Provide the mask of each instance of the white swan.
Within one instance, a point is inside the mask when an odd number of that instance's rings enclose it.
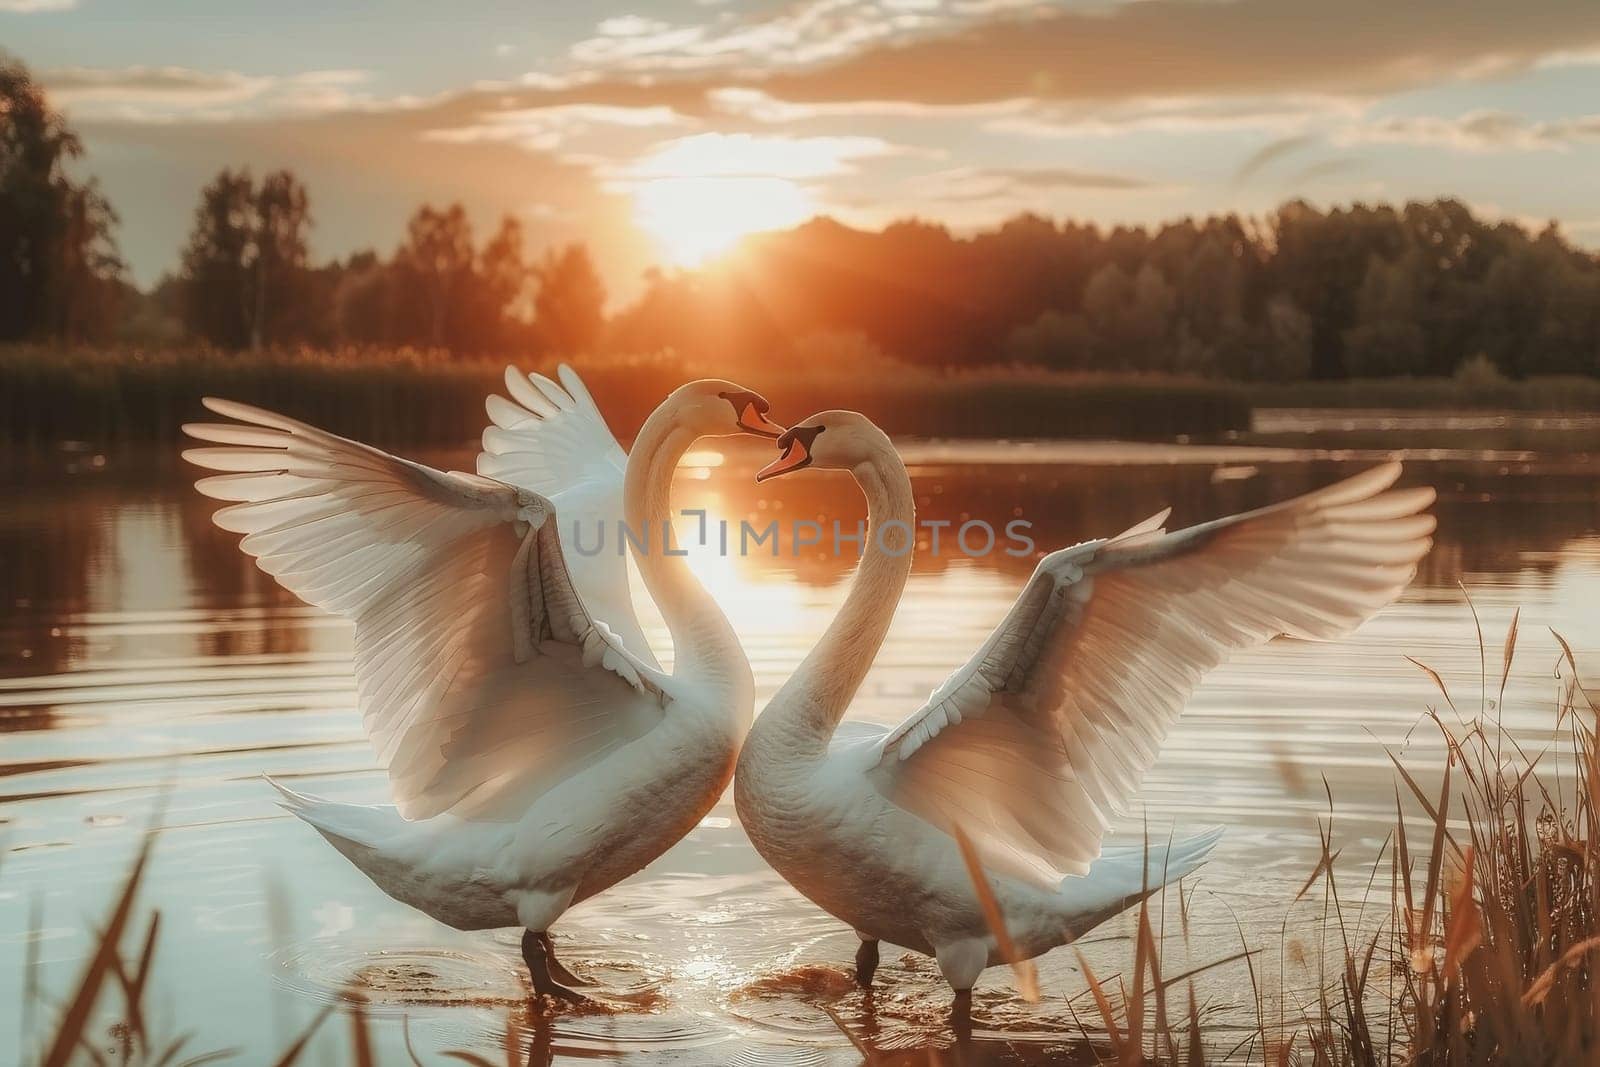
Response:
[[[554,957],[548,928],[567,908],[640,870],[693,828],[725,790],[752,711],[753,683],[748,662],[728,621],[679,556],[662,551],[670,482],[681,455],[700,436],[742,433],[777,436],[763,399],[726,381],[699,381],[676,390],[647,420],[627,461],[576,376],[563,367],[566,388],[508,371],[508,388],[526,407],[490,403],[499,427],[486,432],[486,466],[503,465],[524,487],[474,474],[445,473],[247,405],[208,399],[205,406],[237,423],[185,426],[188,435],[221,446],[187,450],[188,461],[226,474],[197,482],[202,494],[235,503],[213,516],[218,527],[246,535],[240,546],[289,591],[355,623],[355,669],[363,723],[389,776],[395,807],[333,803],[279,787],[290,810],[310,824],[389,895],[457,929],[524,927],[523,952],[536,992],[581,1000],[557,981],[578,982]],[[630,530],[657,540],[638,565],[675,642],[674,670],[664,674],[645,645],[628,596],[624,559],[613,544],[593,558],[563,550],[557,532],[562,494],[550,491],[570,478],[576,510],[625,495]],[[580,534],[590,548],[598,535],[591,527]]]
[[[850,470],[865,494],[870,512],[866,551],[842,609],[799,668],[757,718],[739,758],[734,787],[738,815],[758,851],[805,896],[857,930],[857,979],[870,985],[881,939],[934,957],[956,994],[955,1019],[962,1025],[979,972],[1001,960],[951,829],[959,826],[974,843],[1021,959],[1064,944],[1202,862],[1217,832],[1146,853],[1142,846],[1101,850],[1110,815],[1129,799],[1200,678],[1229,653],[1281,634],[1323,639],[1346,633],[1402,591],[1430,544],[1432,489],[1389,490],[1401,468],[1393,463],[1285,503],[1168,534],[1162,513],[1113,538],[1085,543],[1045,555],[1009,613],[978,651],[897,728],[841,721],[884,638],[910,568],[914,505],[909,476],[889,439],[861,414],[833,411],[811,417],[779,438],[782,455],[758,474],[758,480],[810,467]]]

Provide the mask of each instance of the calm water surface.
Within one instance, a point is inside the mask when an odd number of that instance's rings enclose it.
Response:
[[[190,1049],[244,1048],[237,1062],[266,1064],[319,1009],[351,985],[373,1004],[377,1042],[388,1063],[405,1059],[401,1018],[423,1063],[459,1048],[497,1057],[509,1019],[534,1063],[620,1058],[687,1064],[846,1064],[861,1060],[823,1008],[886,1053],[944,1045],[947,991],[930,961],[887,948],[875,998],[857,993],[847,974],[855,935],[792,892],[749,847],[728,796],[696,830],[646,871],[569,913],[554,931],[566,963],[597,978],[608,1009],[544,1021],[528,1016],[514,932],[462,935],[388,900],[308,828],[276,809],[262,771],[341,800],[382,801],[386,793],[355,714],[348,627],[286,596],[213,527],[182,466],[152,458],[65,453],[7,461],[0,479],[0,1031],[0,1064],[12,1061],[41,1025],[23,1006],[30,955],[47,1003],[71,985],[160,794],[168,790],[165,817],[141,903],[162,913],[150,1022],[162,1034],[196,1031]],[[1494,426],[1508,439],[1475,448],[1459,423],[1328,413],[1311,424],[1274,413],[1257,435],[1222,446],[975,442],[905,445],[923,518],[1029,519],[1041,548],[1113,533],[1169,503],[1182,525],[1301,493],[1395,453],[1408,459],[1406,482],[1438,487],[1439,541],[1404,598],[1340,645],[1276,642],[1210,675],[1170,739],[1122,831],[1162,837],[1222,824],[1228,832],[1188,896],[1187,937],[1173,897],[1166,906],[1167,973],[1228,957],[1244,942],[1264,950],[1258,969],[1291,1006],[1315,983],[1317,900],[1291,901],[1315,864],[1332,790],[1332,830],[1353,904],[1394,818],[1395,793],[1385,743],[1425,770],[1439,763],[1439,743],[1423,717],[1439,693],[1404,655],[1436,667],[1465,711],[1478,709],[1479,654],[1468,594],[1488,637],[1492,678],[1512,610],[1522,608],[1522,635],[1503,711],[1516,736],[1535,746],[1551,733],[1558,628],[1584,656],[1600,652],[1600,425]],[[921,552],[888,642],[852,715],[896,722],[968,655],[1007,608],[1032,564],[1003,556],[971,559]],[[786,550],[780,558],[697,556],[696,565],[744,637],[764,700],[796,665],[843,597],[853,561]],[[733,519],[839,518],[851,528],[863,509],[853,485],[836,475],[750,483],[765,451],[736,442],[684,469],[675,500]],[[1094,1013],[1070,948],[1042,959],[1043,1004],[1021,1004],[1004,971],[988,971],[976,997],[976,1062],[1043,1062],[1076,1040],[1075,1014]],[[1197,980],[1221,1039],[1252,1026],[1244,965],[1232,963]],[[1127,918],[1099,929],[1082,947],[1102,979],[1131,966]],[[342,1063],[346,1029],[329,1025],[307,1062]],[[471,463],[465,451],[427,457],[446,466]]]

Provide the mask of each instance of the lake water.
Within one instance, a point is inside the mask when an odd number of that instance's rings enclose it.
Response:
[[[648,870],[566,915],[554,933],[565,963],[598,979],[607,1010],[540,1018],[528,1014],[514,932],[461,935],[388,900],[309,829],[276,809],[262,771],[335,798],[378,802],[386,792],[355,715],[348,627],[290,599],[238,552],[176,462],[69,451],[7,462],[0,485],[0,1064],[38,1039],[55,1009],[26,1007],[31,972],[51,1006],[73,982],[159,797],[166,793],[164,824],[139,901],[162,916],[148,1012],[157,1033],[195,1032],[188,1049],[243,1048],[237,1063],[269,1063],[320,1008],[351,986],[368,998],[382,1062],[407,1062],[402,1024],[423,1063],[464,1048],[498,1061],[508,1021],[534,1063],[619,1058],[686,1064],[847,1064],[861,1061],[825,1007],[860,1039],[892,1055],[945,1044],[948,992],[930,961],[886,947],[876,995],[865,998],[848,979],[855,935],[792,892],[750,849],[729,799]],[[1404,482],[1438,487],[1438,543],[1402,599],[1338,645],[1277,642],[1235,660],[1206,679],[1166,746],[1122,832],[1163,838],[1221,824],[1228,831],[1187,897],[1187,935],[1171,895],[1165,913],[1167,975],[1254,947],[1271,992],[1293,1006],[1315,983],[1318,895],[1292,902],[1316,863],[1332,791],[1332,832],[1352,904],[1395,818],[1395,786],[1385,744],[1434,782],[1441,749],[1425,714],[1442,699],[1407,654],[1439,670],[1464,713],[1478,710],[1480,659],[1469,594],[1487,638],[1490,689],[1496,688],[1504,630],[1520,606],[1522,633],[1502,713],[1516,737],[1536,746],[1553,730],[1557,628],[1585,658],[1600,654],[1600,426],[1499,415],[1500,423],[1349,412],[1264,416],[1255,435],[1209,445],[906,443],[922,518],[1028,520],[1041,548],[1113,533],[1169,503],[1181,525],[1299,494],[1394,454],[1408,461]],[[1000,555],[975,559],[920,554],[893,630],[853,714],[891,722],[911,711],[1003,614],[1032,564]],[[763,700],[790,673],[844,596],[852,561],[787,550],[781,558],[697,556],[696,564],[744,637]],[[1042,1062],[1079,1039],[1075,1018],[1095,1015],[1071,948],[1041,959],[1042,1004],[1022,1004],[1004,970],[987,972],[974,1003],[976,1062]],[[859,518],[861,499],[843,476],[799,476],[756,487],[748,477],[766,450],[742,441],[693,457],[675,501],[733,519]],[[1196,979],[1220,1043],[1254,1025],[1247,970],[1235,962]],[[1102,979],[1132,967],[1126,916],[1092,933],[1082,948]],[[348,1027],[328,1023],[303,1062],[344,1063]],[[431,461],[470,464],[467,449]]]

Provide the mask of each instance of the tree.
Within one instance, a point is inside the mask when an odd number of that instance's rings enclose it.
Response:
[[[369,344],[391,343],[396,341],[392,309],[394,272],[380,260],[376,253],[369,250],[353,255],[338,269],[331,298],[334,335],[341,341]]]
[[[464,314],[461,304],[471,283],[474,270],[474,251],[471,227],[462,204],[456,203],[442,210],[424,204],[408,222],[407,238],[395,258],[400,303],[396,309],[417,308],[421,314],[420,340],[436,347],[457,348]]]
[[[478,257],[475,293],[478,310],[473,319],[482,327],[478,348],[502,352],[521,347],[530,317],[531,272],[524,258],[524,236],[522,226],[514,217],[506,216]]]
[[[237,349],[293,340],[305,334],[306,231],[310,225],[309,198],[304,186],[287,170],[269,174],[257,188],[248,171],[224,169],[203,190],[183,258],[184,322],[190,332],[224,348]]]
[[[1104,264],[1089,280],[1084,293],[1084,313],[1094,329],[1099,342],[1098,366],[1104,369],[1132,370],[1171,369],[1175,361],[1168,349],[1173,316],[1177,305],[1177,293],[1153,264],[1145,262],[1132,277],[1116,262]]]
[[[281,170],[264,178],[255,196],[255,227],[253,272],[254,306],[250,316],[252,349],[260,349],[266,340],[285,340],[279,326],[293,319],[297,308],[304,317],[302,285],[307,259],[306,232],[310,224],[309,199],[305,188],[289,171]],[[299,333],[306,333],[303,323]]]
[[[1275,255],[1272,267],[1280,290],[1312,319],[1312,377],[1339,378],[1348,374],[1343,364],[1344,333],[1355,324],[1357,294],[1374,255],[1391,260],[1399,255],[1407,240],[1399,217],[1390,207],[1371,208],[1361,205],[1324,214],[1300,200],[1283,205],[1274,220]]]
[[[1420,374],[1425,366],[1427,340],[1417,323],[1421,316],[1420,283],[1417,257],[1408,255],[1392,263],[1376,256],[1371,258],[1355,299],[1356,323],[1344,333],[1344,369],[1351,377],[1371,377]]]
[[[1007,337],[1004,347],[1005,357],[1012,362],[1042,366],[1055,370],[1080,371],[1095,367],[1095,335],[1082,314],[1074,312],[1045,311],[1030,323],[1015,327]]]
[[[184,323],[189,333],[226,349],[242,349],[252,334],[247,316],[252,294],[248,279],[248,263],[251,257],[251,225],[253,185],[247,172],[224,169],[202,190],[189,240],[183,255]]]
[[[39,337],[79,340],[109,332],[121,286],[122,264],[112,236],[117,217],[94,183],[76,183],[65,173],[68,164],[82,155],[81,143],[59,114],[50,108],[41,88],[21,64],[0,63],[0,340]]]
[[[584,245],[576,243],[548,254],[537,270],[539,287],[535,302],[535,326],[541,344],[546,351],[568,356],[590,353],[596,350],[605,325],[604,310],[605,295],[603,286]]]

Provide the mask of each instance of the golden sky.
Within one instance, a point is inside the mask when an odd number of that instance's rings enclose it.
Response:
[[[174,267],[199,187],[221,166],[292,167],[311,187],[319,256],[393,247],[417,203],[463,200],[482,230],[507,211],[521,216],[536,241],[589,239],[615,287],[625,292],[650,263],[692,264],[752,230],[790,225],[819,212],[870,227],[912,214],[971,229],[1025,210],[1110,224],[1228,211],[1260,214],[1293,195],[1323,203],[1459,196],[1481,213],[1539,224],[1554,219],[1579,243],[1600,245],[1600,4],[1590,0],[1341,0],[1132,0],[1057,4],[1002,0],[797,0],[787,3],[680,0],[629,4],[391,3],[78,0],[0,0],[0,46],[32,66],[85,137],[84,171],[98,176],[122,218],[121,244],[141,284]]]

